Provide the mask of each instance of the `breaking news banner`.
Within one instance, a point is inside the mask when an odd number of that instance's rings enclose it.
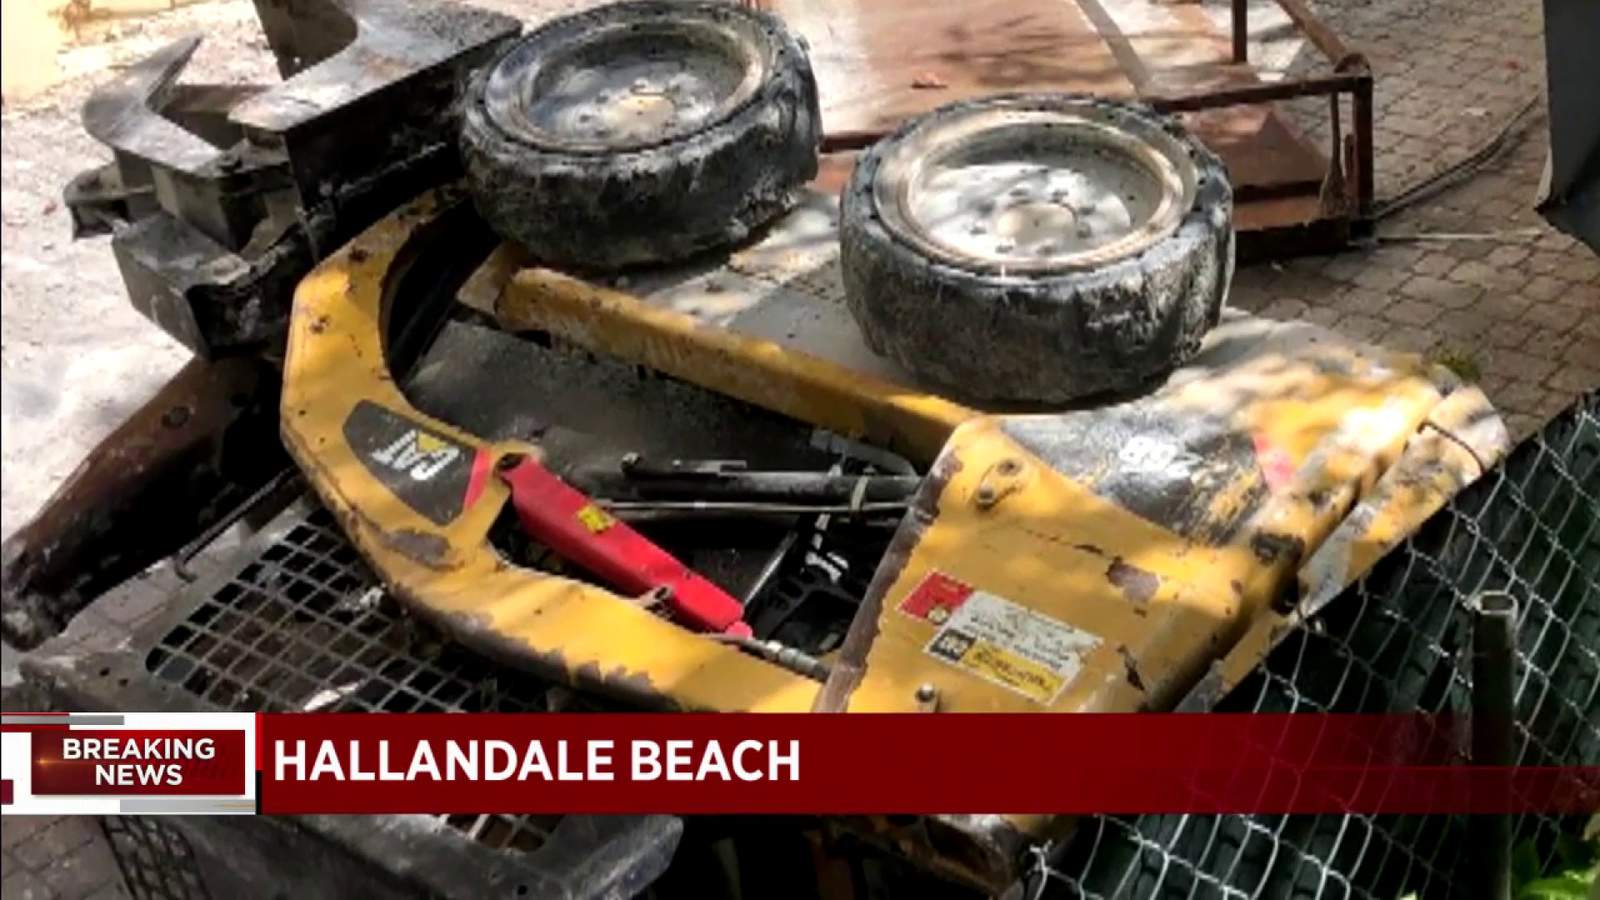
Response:
[[[1469,732],[1462,720],[1425,716],[1316,715],[660,714],[323,714],[241,715],[4,714],[6,806],[8,813],[472,813],[883,814],[1171,812],[1220,813],[1404,813],[1589,812],[1600,810],[1600,767],[1477,767],[1464,761]]]
[[[7,713],[0,716],[0,812],[7,814],[252,814],[257,811],[256,716],[251,714],[213,713],[173,714],[126,713]]]

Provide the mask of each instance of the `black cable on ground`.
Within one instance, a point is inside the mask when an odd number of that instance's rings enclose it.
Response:
[[[1524,102],[1499,130],[1490,138],[1465,157],[1407,187],[1394,196],[1377,203],[1373,220],[1381,220],[1430,198],[1449,188],[1465,181],[1518,145],[1527,130],[1540,117],[1532,114],[1538,109],[1541,96],[1537,94]]]

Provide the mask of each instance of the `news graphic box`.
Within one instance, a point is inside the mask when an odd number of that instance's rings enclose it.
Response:
[[[253,814],[257,808],[256,786],[257,716],[237,713],[7,713],[0,717],[0,813],[53,815],[188,814]]]

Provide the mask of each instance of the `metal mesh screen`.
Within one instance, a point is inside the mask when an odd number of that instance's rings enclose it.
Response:
[[[541,712],[572,701],[569,694],[527,675],[496,666],[450,642],[414,618],[403,615],[340,531],[330,513],[319,507],[293,523],[163,636],[145,660],[150,673],[219,708],[242,711],[441,712]],[[451,815],[444,820],[474,840],[494,848],[535,849],[545,841],[559,816]]]
[[[1522,765],[1594,765],[1600,761],[1600,393],[1591,393],[1515,450],[1506,461],[1483,476],[1282,644],[1216,707],[1225,712],[1439,712],[1468,710],[1471,690],[1469,601],[1484,591],[1505,590],[1518,600],[1515,762]],[[1148,815],[1099,817],[1082,823],[1068,844],[1039,857],[1039,892],[1047,896],[1130,897],[1394,898],[1467,896],[1467,818],[1443,816]],[[1578,824],[1531,814],[1515,821],[1516,841],[1550,863],[1558,835]]]
[[[132,816],[109,816],[100,818],[101,828],[120,870],[127,894],[135,900],[210,900],[211,896],[202,879],[192,849],[183,834],[156,818]]]

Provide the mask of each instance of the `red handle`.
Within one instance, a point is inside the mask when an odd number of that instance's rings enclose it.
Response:
[[[512,503],[525,531],[557,554],[623,592],[638,595],[665,589],[665,602],[678,615],[696,628],[742,636],[751,635],[750,627],[742,619],[742,604],[623,522],[617,520],[582,493],[567,484],[530,457],[524,457],[514,464],[500,469],[500,476],[510,487]]]

